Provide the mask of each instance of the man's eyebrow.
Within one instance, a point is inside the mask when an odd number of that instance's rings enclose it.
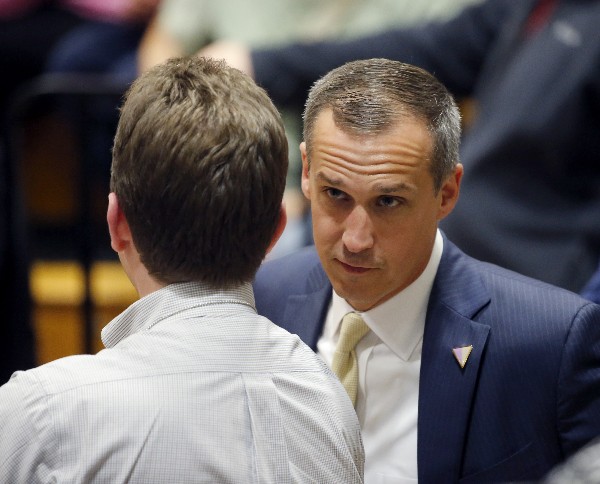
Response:
[[[337,186],[344,186],[344,182],[341,179],[337,178],[331,178],[326,175],[322,172],[317,172],[316,177],[317,178],[321,181],[328,185]]]
[[[408,191],[413,191],[415,187],[405,183],[402,182],[394,184],[386,185],[378,183],[374,185],[374,189],[379,192],[383,194],[387,194]]]
[[[403,182],[388,184],[378,183],[373,186],[374,190],[375,191],[383,195],[409,191],[414,191],[414,186]],[[328,176],[322,172],[316,172],[316,178],[327,185],[338,188],[338,187],[342,188],[346,185],[342,179]]]

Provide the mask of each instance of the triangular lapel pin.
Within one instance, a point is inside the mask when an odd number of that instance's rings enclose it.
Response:
[[[454,348],[453,347],[452,352],[462,370],[465,366],[467,361],[470,354],[473,349],[472,345],[467,346]]]

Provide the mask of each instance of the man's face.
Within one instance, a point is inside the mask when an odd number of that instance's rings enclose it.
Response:
[[[349,134],[336,127],[330,109],[319,114],[315,127],[310,156],[310,170],[305,145],[301,145],[303,163],[302,190],[311,203],[315,244],[324,268],[336,292],[358,311],[365,311],[384,302],[412,283],[422,272],[428,263],[435,238],[438,221],[451,211],[457,200],[462,169],[460,164],[436,195],[428,162],[432,149],[432,139],[424,123],[417,118],[406,117],[385,132],[377,134]]]

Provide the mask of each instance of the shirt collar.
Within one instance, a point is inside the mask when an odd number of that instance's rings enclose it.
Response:
[[[104,346],[109,348],[114,346],[125,338],[135,333],[149,329],[158,323],[176,314],[186,310],[198,307],[227,304],[241,304],[255,309],[255,302],[251,284],[247,283],[228,289],[215,289],[204,283],[199,282],[174,283],[153,292],[135,302],[103,328],[101,335]]]
[[[383,303],[366,312],[360,313],[368,327],[400,358],[407,361],[423,337],[426,313],[429,297],[443,251],[443,239],[438,229],[430,258],[426,267],[419,277],[410,285],[399,293]],[[333,291],[331,313],[334,323],[333,332],[338,332],[341,320],[345,314],[354,310],[347,302]]]

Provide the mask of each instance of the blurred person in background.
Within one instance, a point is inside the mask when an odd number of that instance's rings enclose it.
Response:
[[[433,72],[459,99],[468,98],[474,101],[474,116],[465,133],[460,156],[465,168],[465,179],[460,201],[453,212],[440,226],[454,242],[472,256],[574,291],[580,291],[597,266],[600,255],[600,112],[600,0],[489,0],[465,9],[453,19],[413,28],[398,28],[358,39],[295,44],[273,49],[253,49],[235,42],[221,42],[204,53],[222,58],[252,74],[279,105],[299,102],[313,82],[330,69],[355,59],[382,57],[409,62]]]
[[[19,87],[36,76],[48,70],[48,65],[55,66],[50,69],[66,70],[69,62],[69,69],[74,71],[89,70],[86,66],[99,65],[98,70],[118,56],[123,49],[135,49],[147,22],[155,10],[159,0],[59,0],[55,1],[39,0],[0,0],[0,65],[3,75],[0,81],[0,112],[5,114],[5,109]],[[128,41],[128,47],[122,44]]]

